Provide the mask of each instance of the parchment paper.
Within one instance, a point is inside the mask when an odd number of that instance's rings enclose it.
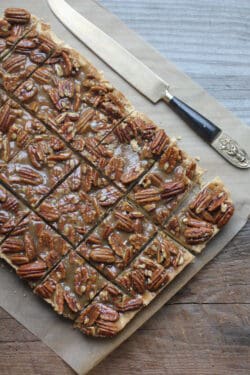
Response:
[[[107,78],[130,99],[137,109],[144,112],[161,126],[172,136],[183,136],[179,145],[193,156],[201,155],[201,166],[208,170],[206,179],[220,175],[227,187],[231,190],[236,209],[234,217],[226,227],[210,244],[204,253],[196,259],[195,263],[190,266],[147,308],[135,318],[120,335],[113,339],[101,340],[88,338],[72,328],[71,323],[57,316],[47,304],[41,301],[5,266],[0,267],[0,305],[27,328],[41,339],[79,374],[85,374],[126,339],[159,309],[189,280],[226,245],[245,224],[250,210],[250,170],[240,170],[231,166],[197,136],[163,103],[153,105],[131,87],[120,77],[92,53],[65,28],[55,17],[50,10],[45,0],[22,0],[21,6],[26,8],[31,12],[51,23],[53,31],[62,39],[82,53],[100,69],[104,71]],[[172,93],[178,96],[216,123],[241,143],[249,152],[250,136],[250,130],[202,89],[183,73],[177,70],[173,64],[166,60],[162,56],[130,30],[117,18],[92,0],[69,0],[70,4],[77,10],[113,37],[143,61],[171,85]],[[1,0],[0,10],[11,6],[16,7],[20,6],[20,0]]]

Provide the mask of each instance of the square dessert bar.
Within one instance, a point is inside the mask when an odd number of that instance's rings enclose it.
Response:
[[[160,225],[164,223],[173,211],[181,203],[188,193],[199,176],[199,171],[195,161],[188,156],[173,143],[165,151],[160,158],[151,169],[132,190],[129,196],[133,200],[140,206],[148,212],[155,223]]]
[[[118,189],[113,186],[94,169],[90,166],[82,162],[69,177],[56,188],[54,192],[49,195],[41,204],[38,208],[38,212],[60,232],[69,239],[72,244],[76,245],[82,240],[84,235],[100,221],[106,211],[116,203],[121,194]]]
[[[120,332],[133,318],[141,309],[143,306],[143,302],[141,297],[132,297],[124,293],[122,290],[110,283],[109,283],[80,314],[76,320],[74,326],[87,335],[97,337],[110,337],[114,336]]]
[[[27,10],[20,8],[6,8],[4,14],[4,18],[0,18],[0,59],[10,52],[10,51],[21,38],[24,37],[27,32],[35,25],[37,21],[35,17],[30,15],[30,14]]]
[[[70,245],[39,217],[33,213],[29,213],[15,228],[15,233],[13,233],[0,245],[0,258],[4,259],[15,269],[18,276],[23,279],[28,281],[33,288],[46,274],[70,249]]]
[[[160,292],[167,285],[194,259],[193,255],[173,241],[163,232],[159,232],[155,238],[151,241],[140,255],[136,257],[129,267],[117,277],[115,281],[129,293],[134,296],[141,296],[142,300],[145,305],[149,304]]]
[[[46,127],[38,120],[34,118],[17,103],[13,100],[9,99],[0,109],[0,156],[1,160],[0,164],[4,163],[8,163],[19,151],[25,149],[29,143],[33,142],[43,134],[47,133]]]
[[[40,138],[35,138],[33,143],[30,143],[27,148],[21,151],[9,162],[1,166],[0,167],[0,179],[6,184],[16,193],[32,206],[36,206],[51,190],[58,183],[72,171],[79,162],[78,158],[74,155],[70,149],[66,147],[63,141],[48,132],[41,135]]]
[[[37,23],[28,34],[19,41],[8,55],[4,57],[0,63],[0,82],[7,91],[12,92],[36,70],[48,57],[52,52],[55,47],[54,43],[49,39],[49,26],[40,21],[37,22]]]
[[[49,120],[48,125],[52,127],[63,139],[68,142],[73,149],[83,154],[84,155],[85,146],[94,138],[97,142],[101,142],[112,130],[118,124],[119,120],[114,119],[110,116],[108,116],[97,110],[86,105],[84,105],[81,111],[81,115],[76,112],[64,112],[60,115],[57,116],[55,120]]]
[[[38,285],[34,291],[46,301],[53,306],[54,310],[59,314],[71,319],[74,319],[79,311],[83,309],[107,283],[103,277],[81,257],[74,251],[70,251],[68,255],[59,263],[53,271],[51,271],[42,283]]]
[[[84,258],[88,260],[109,279],[114,279],[120,272],[126,268],[129,263],[141,249],[149,240],[156,230],[155,226],[150,221],[145,218],[144,214],[133,205],[126,200],[122,200],[107,217],[101,224],[99,224],[91,234],[77,249],[77,250]]]
[[[22,103],[40,119],[48,124],[52,124],[54,128],[63,127],[70,121],[73,127],[81,127],[80,118],[89,107],[84,98],[84,94],[89,88],[90,82],[94,81],[96,84],[95,88],[102,91],[103,96],[107,103],[106,107],[96,105],[103,113],[117,120],[121,120],[131,112],[133,108],[126,98],[105,81],[102,75],[84,58],[75,51],[57,40],[55,36],[50,34],[53,41],[57,43],[57,47],[53,54],[47,59],[45,63],[32,74],[28,80],[21,84],[14,94]],[[118,98],[114,105],[114,98]]]
[[[233,214],[234,208],[229,192],[224,186],[221,180],[217,177],[205,186],[191,202],[177,215],[172,218],[166,225],[166,229],[174,239],[196,253],[200,253],[205,247],[208,241],[229,221]]]
[[[85,145],[85,149],[82,154],[88,159],[117,185],[124,190],[128,188],[145,172],[150,168],[155,161],[167,147],[170,141],[164,130],[159,128],[149,119],[144,115],[137,112],[130,116],[124,121],[117,125],[111,133],[100,143],[94,138],[88,140]]]
[[[7,234],[12,231],[11,235],[17,234],[18,230],[18,225],[21,220],[29,213],[29,209],[23,205],[23,203],[18,200],[9,192],[2,186],[0,184],[0,243],[4,239]]]

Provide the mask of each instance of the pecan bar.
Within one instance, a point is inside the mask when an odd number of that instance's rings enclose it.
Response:
[[[59,138],[47,132],[47,133],[36,139],[34,143],[30,143],[27,148],[19,152],[11,161],[0,168],[0,179],[6,183],[10,188],[32,206],[36,206],[55,186],[59,182],[70,173],[79,162],[78,158],[65,145]]]
[[[34,118],[27,112],[17,103],[13,100],[8,100],[0,109],[0,153],[1,163],[7,163],[21,150],[25,149],[30,142],[35,142],[36,138],[43,134],[47,133],[46,127],[38,120]]]
[[[86,143],[91,142],[91,138],[95,138],[97,142],[101,142],[113,129],[117,124],[118,120],[112,118],[93,108],[86,106],[85,105],[82,109],[80,114],[76,112],[71,112],[67,111],[60,114],[53,120],[50,119],[48,125],[49,125],[68,142],[73,149],[83,154],[84,154],[85,147]]]
[[[74,326],[79,329],[84,333],[90,336],[99,337],[111,337],[116,335],[126,326],[141,309],[143,306],[143,302],[141,297],[131,297],[126,294],[117,287],[110,283],[97,295],[91,304],[84,309],[76,320]]]
[[[20,221],[27,215],[29,211],[27,207],[26,207],[9,192],[2,186],[0,184],[0,243],[8,233],[12,231],[11,235],[15,235],[19,232],[17,228]]]
[[[157,161],[151,169],[133,189],[129,196],[134,201],[148,212],[156,224],[164,224],[170,215],[184,199],[192,187],[193,183],[198,179],[200,172],[194,160],[190,159],[183,151],[179,149],[177,145],[171,144],[163,154],[159,161]]]
[[[187,207],[182,210],[179,214],[175,216],[167,223],[166,228],[170,235],[174,237],[179,242],[188,248],[198,253],[200,253],[205,247],[208,241],[229,221],[232,216],[234,211],[234,207],[229,193],[219,178],[215,178],[213,181],[207,184]]]
[[[71,319],[75,318],[78,312],[84,308],[106,284],[105,279],[81,257],[74,251],[71,251],[56,267],[34,291],[46,301],[53,306],[54,310],[59,314]]]
[[[129,293],[134,296],[141,296],[145,305],[149,304],[155,297],[164,288],[195,258],[186,249],[182,248],[162,232],[159,232],[155,238],[155,239],[150,242],[145,249],[132,263],[129,268],[124,271],[116,278],[116,282]]]
[[[46,272],[50,270],[70,249],[70,245],[49,226],[39,217],[33,213],[31,213],[21,221],[15,228],[15,233],[13,233],[0,245],[0,258],[4,259],[15,269],[17,274],[19,277],[28,281],[32,287],[45,276]]]
[[[125,200],[122,200],[100,225],[99,224],[87,239],[76,250],[85,258],[94,264],[96,268],[102,272],[106,277],[112,280],[123,270],[126,268],[129,263],[134,257],[148,241],[155,232],[156,229],[154,225],[145,218],[144,214],[129,202]]]
[[[20,8],[6,8],[4,14],[4,18],[0,19],[0,58],[6,55],[21,38],[24,37],[27,32],[31,29],[33,25],[37,22],[35,17],[30,15],[30,14],[27,10]]]
[[[44,62],[52,52],[55,47],[54,43],[50,39],[48,34],[49,26],[40,21],[38,22],[27,35],[20,40],[9,54],[3,58],[3,59],[0,63],[0,82],[7,91],[12,92],[38,68],[38,66]]]
[[[57,187],[55,191],[46,198],[41,204],[38,209],[39,213],[65,236],[76,246],[82,240],[84,235],[102,218],[104,214],[120,197],[121,193],[104,178],[94,169],[85,163],[81,163],[73,173],[61,184]]]
[[[141,175],[151,167],[155,160],[167,147],[170,141],[164,130],[159,129],[154,123],[145,116],[137,112],[133,114],[126,120],[116,126],[112,132],[100,143],[97,139],[93,138],[86,141],[85,148],[82,154],[89,160],[107,176],[117,184],[121,189],[125,190],[131,186]]]

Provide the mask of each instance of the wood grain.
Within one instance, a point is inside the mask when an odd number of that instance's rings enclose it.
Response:
[[[112,374],[119,375],[150,374],[169,375],[246,375],[250,373],[250,340],[249,319],[250,315],[249,270],[250,254],[249,250],[250,234],[250,220],[245,227],[225,249],[222,253],[209,264],[175,297],[128,340],[92,371],[92,375]],[[100,3],[107,7],[199,83],[240,118],[250,125],[250,27],[250,2],[246,0],[156,0],[101,0]],[[0,375],[14,375],[22,373],[26,375],[56,375],[73,374],[72,370],[52,351],[2,309],[0,307]]]

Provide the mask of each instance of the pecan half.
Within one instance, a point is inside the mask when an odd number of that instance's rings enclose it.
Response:
[[[118,311],[120,312],[124,312],[136,310],[142,307],[143,306],[143,302],[142,298],[138,297],[139,298],[134,298],[132,299],[128,297],[129,298],[127,298],[121,302],[116,302],[115,305]]]
[[[44,261],[40,260],[39,260],[34,261],[34,262],[26,264],[20,266],[17,271],[17,275],[22,278],[28,280],[36,280],[40,278],[45,274],[47,267],[46,263]]]
[[[112,250],[108,248],[102,247],[98,247],[91,250],[89,257],[92,261],[103,263],[111,264],[115,261],[115,257]]]
[[[197,244],[205,242],[211,238],[213,234],[213,227],[209,228],[210,227],[198,227],[200,228],[194,227],[189,227],[184,230],[184,235],[187,242],[187,243],[192,244]]]
[[[5,8],[4,16],[7,21],[12,24],[27,24],[30,20],[31,16],[29,12],[27,10],[20,8],[7,8],[6,10]]]
[[[185,182],[186,181],[179,180],[181,181],[173,181],[163,184],[161,193],[161,197],[164,199],[170,199],[177,195],[184,193],[186,189],[187,185]]]
[[[48,279],[42,284],[38,286],[35,290],[35,292],[43,298],[48,299],[46,298],[51,298],[56,288],[56,284],[54,280],[52,279]]]
[[[159,156],[169,143],[169,137],[168,137],[163,129],[159,129],[156,133],[154,138],[150,146],[152,153]]]

